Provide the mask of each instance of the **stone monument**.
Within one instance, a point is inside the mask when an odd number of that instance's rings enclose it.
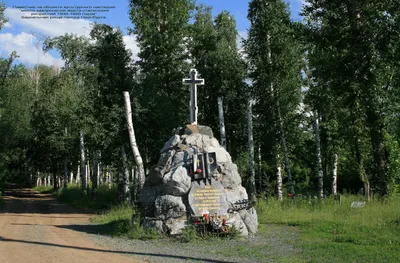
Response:
[[[160,157],[156,166],[146,178],[144,187],[140,194],[141,212],[141,224],[145,227],[156,228],[159,232],[171,235],[182,234],[185,227],[192,224],[196,224],[200,218],[207,220],[216,228],[227,229],[234,227],[243,235],[257,232],[258,224],[256,210],[248,205],[248,196],[246,190],[241,184],[241,178],[238,172],[237,166],[233,163],[230,155],[219,143],[213,135],[212,129],[206,126],[197,125],[197,95],[196,85],[204,84],[204,80],[197,79],[195,70],[191,70],[191,78],[183,81],[191,85],[191,92],[190,115],[191,124],[175,130],[172,136],[165,144],[160,153]]]

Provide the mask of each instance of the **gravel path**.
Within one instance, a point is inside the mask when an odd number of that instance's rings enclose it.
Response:
[[[175,240],[164,238],[166,239],[148,241],[132,240],[112,237],[90,233],[84,233],[91,241],[101,246],[143,259],[153,263],[171,263],[194,262],[204,262],[225,263],[234,262],[240,263],[275,262],[301,262],[300,255],[301,251],[295,247],[295,242],[299,237],[299,233],[297,229],[293,227],[270,225],[264,225],[265,231],[261,234],[236,240],[229,240],[225,239],[215,240],[196,241],[188,243],[183,243]]]
[[[223,239],[215,239],[183,243],[173,239],[165,239],[146,241],[117,238],[96,234],[98,226],[90,224],[88,220],[93,214],[84,211],[80,211],[58,202],[50,195],[38,194],[29,189],[13,189],[6,198],[7,204],[0,209],[0,262],[56,262],[64,263],[81,262],[116,262],[120,263],[131,262],[172,263],[193,262],[234,263],[281,262],[301,262],[300,257],[301,252],[295,245],[300,233],[295,227],[271,225],[263,225],[261,233],[254,236],[233,240]]]

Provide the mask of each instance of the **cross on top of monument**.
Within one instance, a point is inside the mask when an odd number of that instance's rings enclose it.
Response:
[[[205,83],[204,79],[198,79],[197,76],[197,70],[195,69],[191,69],[189,73],[190,78],[183,79],[183,84],[185,85],[189,85],[190,87],[190,101],[189,105],[190,109],[190,123],[196,125],[197,125],[197,116],[198,112],[197,101],[197,85],[204,85]]]

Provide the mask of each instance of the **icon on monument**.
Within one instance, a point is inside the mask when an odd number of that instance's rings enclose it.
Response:
[[[193,179],[196,180],[206,179],[211,179],[212,174],[216,173],[217,167],[216,154],[217,153],[214,152],[210,153],[204,153],[194,154],[192,157],[192,169]]]

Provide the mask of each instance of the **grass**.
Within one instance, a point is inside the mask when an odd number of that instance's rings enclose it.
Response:
[[[400,255],[399,251],[400,241],[400,196],[396,196],[385,202],[377,201],[368,202],[363,208],[351,208],[351,202],[361,200],[356,196],[344,196],[341,203],[332,199],[328,199],[321,202],[314,200],[286,200],[279,202],[275,200],[261,201],[258,206],[259,223],[264,224],[277,224],[297,227],[300,231],[300,238],[297,245],[303,249],[302,255],[307,262],[400,262]]]
[[[38,187],[34,187],[33,189],[38,192],[43,193],[54,193],[54,189],[53,186],[36,186]]]
[[[80,186],[75,184],[71,184],[66,188],[61,188],[55,192],[52,186],[44,186],[34,187],[33,189],[41,193],[51,193],[56,195],[57,199],[64,203],[68,204],[72,206],[81,208],[102,209],[108,209],[113,206],[117,205],[117,196],[116,187],[111,187],[111,188],[107,185],[102,185],[97,188],[96,194],[93,194],[90,189],[85,196],[84,193]]]
[[[85,195],[82,189],[77,185],[68,185],[68,188],[62,188],[58,191],[57,196],[58,200],[71,205],[75,207],[85,208],[100,209],[108,209],[113,206],[117,204],[117,194],[116,187],[111,187],[110,189],[108,185],[102,185],[98,187],[95,195],[91,190],[87,191],[87,194]]]
[[[156,239],[160,236],[155,230],[142,228],[139,221],[139,216],[137,216],[134,223],[132,221],[132,215],[135,213],[132,207],[128,205],[119,205],[112,208],[104,213],[97,216],[91,218],[91,222],[99,225],[100,232],[104,234],[108,234],[112,236],[122,237],[126,237],[132,239],[138,239],[143,240]]]
[[[238,241],[235,245],[222,250],[218,253],[234,256],[254,258],[255,261],[262,261],[267,258],[272,262],[319,262],[400,262],[400,195],[395,196],[384,202],[376,200],[369,202],[362,208],[351,208],[351,202],[363,200],[360,196],[343,195],[341,202],[328,198],[322,201],[311,199],[286,199],[282,202],[272,199],[260,200],[256,207],[260,224],[258,237],[262,237],[263,242],[254,244]],[[137,218],[134,225],[131,221],[134,210],[129,205],[117,205],[115,188],[110,189],[106,186],[99,186],[95,200],[90,192],[86,197],[78,186],[70,186],[57,192],[59,200],[80,207],[108,209],[103,213],[92,218],[91,221],[99,226],[99,233],[115,236],[141,240],[156,239],[161,236],[155,231],[141,228]],[[197,243],[218,241],[207,236],[206,240],[197,237],[194,228],[187,228],[179,241]],[[272,244],[274,240],[278,240],[277,245]],[[296,248],[291,251],[285,251],[292,247]],[[40,191],[49,191],[44,188]]]

